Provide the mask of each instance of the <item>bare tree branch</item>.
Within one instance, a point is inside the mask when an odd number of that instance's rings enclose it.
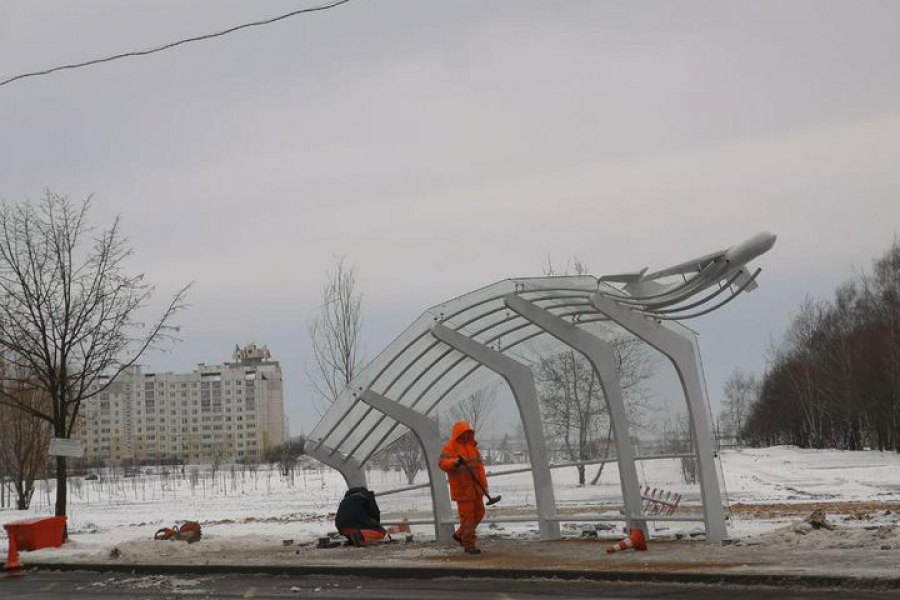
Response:
[[[341,258],[336,263],[333,271],[328,273],[326,284],[323,289],[323,302],[319,313],[309,327],[308,332],[312,347],[312,363],[307,366],[307,375],[316,397],[316,408],[321,414],[332,404],[352,380],[363,364],[361,353],[362,307],[362,295],[356,291],[356,280],[354,267]]]
[[[128,275],[124,269],[132,251],[117,218],[108,229],[96,230],[89,225],[91,197],[79,202],[47,192],[39,203],[3,204],[0,208],[0,348],[9,372],[23,374],[31,393],[41,393],[47,401],[37,405],[22,401],[20,392],[12,393],[0,385],[0,403],[51,423],[55,437],[68,438],[76,428],[82,403],[105,390],[123,370],[136,363],[146,350],[174,340],[172,320],[185,306],[188,285],[177,292],[158,318],[146,324],[137,318],[148,306],[155,290],[144,282],[144,275]],[[66,458],[57,456],[57,516],[66,514]]]
[[[409,431],[389,446],[388,453],[400,466],[407,478],[409,485],[413,484],[418,471],[424,467],[424,454],[421,444],[412,431]]]
[[[449,409],[447,415],[449,419],[455,422],[460,421],[468,422],[475,432],[480,432],[486,427],[494,408],[497,390],[495,386],[489,386],[467,396],[457,404]]]
[[[602,432],[606,431],[605,443],[607,448],[610,440],[608,405],[601,385],[589,361],[583,355],[571,350],[564,350],[554,354],[542,356],[533,367],[544,426],[548,435],[562,444],[570,461],[590,460],[601,441]],[[644,398],[644,384],[652,375],[654,365],[641,342],[631,336],[617,334],[610,337],[609,342],[614,350],[618,375],[623,396],[630,411],[630,420],[637,421]],[[582,465],[578,468],[580,485],[585,483],[585,469]]]

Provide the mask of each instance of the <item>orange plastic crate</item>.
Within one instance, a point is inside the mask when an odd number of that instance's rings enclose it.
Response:
[[[63,516],[31,519],[7,523],[4,526],[9,536],[15,535],[19,550],[35,550],[43,548],[60,547],[64,541],[65,526],[67,518]]]

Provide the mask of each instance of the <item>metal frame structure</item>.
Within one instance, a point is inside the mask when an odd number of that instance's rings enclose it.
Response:
[[[307,453],[341,472],[348,485],[365,485],[364,465],[410,429],[425,450],[435,519],[435,534],[439,541],[448,541],[453,521],[444,474],[437,469],[439,446],[435,416],[439,408],[447,408],[499,376],[509,385],[525,430],[538,514],[516,520],[538,520],[542,539],[558,539],[560,520],[624,520],[632,527],[643,528],[646,521],[660,519],[642,514],[636,461],[655,457],[636,457],[630,439],[627,414],[610,345],[602,338],[613,328],[624,329],[668,357],[680,378],[694,434],[693,456],[698,460],[704,523],[708,542],[722,542],[727,534],[714,461],[714,448],[707,412],[707,402],[695,334],[678,321],[702,316],[727,304],[743,292],[754,290],[760,270],[751,273],[745,264],[771,248],[776,236],[762,233],[741,244],[652,273],[647,270],[615,275],[507,279],[428,309],[357,375],[308,436]],[[601,383],[614,430],[625,515],[593,515],[574,519],[558,515],[550,471],[549,463],[531,367],[539,356],[569,348],[586,356]]]
[[[534,483],[541,539],[559,539],[560,535],[559,523],[555,521],[557,513],[552,481],[533,374],[528,367],[455,331],[437,323],[432,329],[432,335],[454,349],[500,375],[508,384],[515,399],[524,429],[531,465],[531,471]]]
[[[453,539],[451,499],[447,487],[444,483],[444,477],[439,465],[441,446],[439,427],[436,421],[368,389],[361,396],[362,401],[410,428],[423,449],[435,517],[435,537],[440,542],[450,543]]]
[[[305,448],[305,453],[340,472],[349,487],[363,487],[367,486],[367,482],[365,472],[359,462],[349,457],[346,457],[321,444],[316,444]]]
[[[636,527],[641,525],[632,519],[639,516],[642,503],[633,449],[629,433],[627,412],[624,404],[616,370],[614,350],[608,342],[512,293],[504,299],[505,305],[531,323],[539,327],[583,355],[590,363],[602,387],[607,404],[614,438],[617,442],[617,453],[625,511],[629,527]]]

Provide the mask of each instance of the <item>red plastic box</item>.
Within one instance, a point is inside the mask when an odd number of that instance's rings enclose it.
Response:
[[[64,539],[64,534],[67,517],[54,517],[40,518],[11,522],[3,525],[10,537],[15,535],[17,544],[19,550],[35,550],[43,548],[53,548],[62,546]]]

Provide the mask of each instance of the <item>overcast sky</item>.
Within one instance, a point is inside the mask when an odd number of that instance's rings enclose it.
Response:
[[[37,200],[46,188],[78,197],[95,194],[94,222],[107,225],[118,213],[137,252],[133,267],[158,285],[161,298],[192,280],[191,308],[180,316],[184,341],[167,354],[146,357],[147,369],[180,371],[229,359],[235,343],[265,343],[284,367],[291,432],[310,431],[317,420],[303,368],[310,354],[306,326],[316,313],[327,268],[341,254],[356,266],[365,304],[366,352],[373,356],[426,307],[502,278],[539,274],[545,258],[581,257],[597,275],[649,266],[654,269],[736,243],[763,229],[778,234],[777,246],[760,260],[760,288],[713,315],[688,323],[699,331],[711,396],[718,402],[722,381],[735,366],[760,371],[768,343],[781,335],[794,308],[809,294],[823,297],[886,250],[900,228],[900,1],[642,2],[488,0],[447,2],[357,0],[345,6],[149,56],[0,86],[0,200]],[[0,0],[0,77],[158,44],[293,10],[304,2],[56,0]]]

